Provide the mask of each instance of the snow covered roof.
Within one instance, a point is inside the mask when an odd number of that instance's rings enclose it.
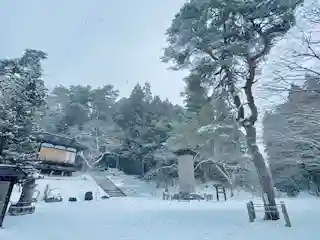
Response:
[[[189,155],[196,156],[197,154],[196,152],[189,148],[183,148],[179,149],[175,151],[174,152],[175,155],[180,156],[185,155]]]
[[[35,137],[37,141],[51,144],[63,146],[69,148],[73,148],[79,151],[87,149],[87,147],[78,142],[75,138],[72,138],[65,136],[54,134],[49,133],[45,132],[39,132]]]
[[[2,180],[17,181],[27,176],[27,175],[22,169],[15,165],[4,164],[0,164],[0,181]]]

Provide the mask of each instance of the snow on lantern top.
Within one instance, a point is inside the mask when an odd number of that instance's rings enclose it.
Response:
[[[194,157],[198,154],[195,151],[190,148],[181,148],[173,152],[176,156],[179,156],[190,155]]]

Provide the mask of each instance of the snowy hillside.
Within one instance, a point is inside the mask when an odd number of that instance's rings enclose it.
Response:
[[[148,197],[157,195],[157,193],[158,189],[156,188],[156,184],[152,182],[141,181],[138,177],[139,176],[127,175],[122,172],[115,169],[109,169],[109,170],[104,172],[104,173],[110,180],[114,182],[116,186],[120,188],[127,196],[144,197]]]

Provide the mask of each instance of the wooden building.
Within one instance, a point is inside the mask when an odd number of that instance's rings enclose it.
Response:
[[[78,154],[87,148],[81,144],[73,138],[47,133],[40,133],[36,135],[36,139],[39,143],[39,148],[38,157],[36,161],[35,167],[43,174],[71,176],[72,172],[76,171],[77,164],[76,160]]]

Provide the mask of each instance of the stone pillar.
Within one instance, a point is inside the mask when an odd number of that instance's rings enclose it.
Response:
[[[189,155],[180,155],[178,159],[178,166],[179,186],[179,192],[182,193],[190,193],[195,192],[195,185],[194,166],[194,161],[193,156]]]
[[[194,157],[197,153],[192,150],[187,148],[188,149],[180,149],[174,152],[175,154],[178,158],[178,170],[179,186],[179,190],[180,194],[188,194],[194,192],[195,192],[195,185],[194,164]]]
[[[32,202],[32,198],[35,191],[36,184],[35,183],[35,178],[30,178],[25,181],[23,185],[22,192],[21,194],[18,202],[17,205],[22,206],[26,206],[31,204]]]

